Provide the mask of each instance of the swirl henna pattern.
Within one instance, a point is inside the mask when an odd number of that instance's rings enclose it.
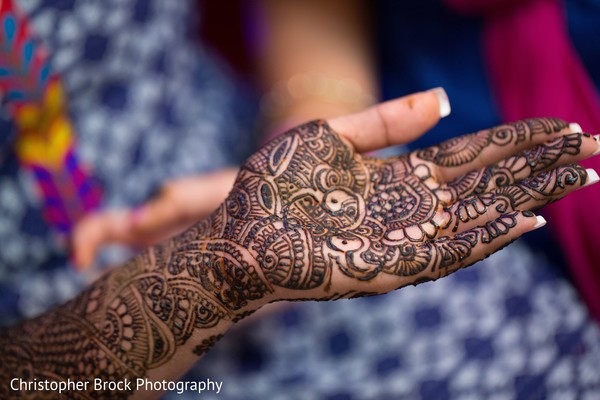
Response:
[[[536,208],[563,196],[588,182],[586,171],[576,162],[585,135],[571,134],[545,140],[567,128],[567,124],[554,118],[522,121],[445,142],[440,145],[395,158],[379,159],[360,155],[323,121],[309,122],[272,141],[246,161],[228,198],[212,215],[164,244],[148,249],[125,266],[112,271],[71,302],[30,321],[0,333],[0,352],[3,362],[0,371],[0,397],[53,397],[56,393],[12,391],[7,385],[14,376],[27,380],[85,380],[95,376],[106,381],[140,378],[173,359],[180,346],[199,356],[205,353],[229,326],[267,302],[281,300],[330,300],[370,295],[438,278],[471,264],[510,242],[519,219],[534,215],[524,210]],[[69,392],[69,398],[127,398],[132,392],[107,389],[90,392]],[[506,148],[508,157],[484,168],[475,168],[482,153]]]
[[[219,219],[227,222],[218,236],[243,246],[258,265],[271,292],[278,287],[296,290],[304,290],[322,287],[327,290],[340,291],[331,275],[340,272],[359,281],[370,281],[382,273],[404,277],[404,285],[442,276],[457,269],[478,242],[486,243],[507,232],[515,223],[517,209],[537,208],[564,195],[570,187],[584,185],[588,176],[577,163],[550,170],[563,156],[579,154],[581,134],[573,134],[561,137],[506,159],[495,165],[468,173],[447,184],[439,183],[434,172],[439,167],[455,167],[469,164],[491,147],[516,146],[537,136],[547,136],[567,128],[567,123],[556,119],[536,119],[517,122],[445,142],[440,145],[397,158],[382,160],[359,155],[323,122],[312,122],[272,142],[248,160],[240,173],[233,192],[218,213]],[[451,226],[455,233],[461,224],[477,221],[493,206],[499,219],[469,232],[469,241],[462,237],[436,239]]]

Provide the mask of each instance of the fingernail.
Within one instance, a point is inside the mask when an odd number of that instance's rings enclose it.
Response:
[[[569,128],[571,132],[572,133],[581,133],[583,132],[581,126],[577,123],[571,123],[569,124]]]
[[[81,270],[81,266],[78,262],[77,258],[75,254],[71,253],[68,258],[69,262],[69,264],[77,270]]]
[[[586,171],[588,178],[584,186],[585,187],[594,184],[600,180],[600,177],[599,177],[597,172],[594,169],[588,168]]]
[[[451,113],[451,108],[449,100],[445,89],[441,87],[436,88],[428,90],[433,93],[437,96],[440,110],[440,117],[443,118],[447,116]]]
[[[543,216],[537,215],[536,218],[537,221],[533,228],[533,230],[538,229],[546,225],[547,222]]]
[[[131,213],[130,214],[130,221],[135,224],[139,223],[144,217],[145,215],[145,210],[144,206],[140,206],[134,209],[133,209]]]
[[[598,148],[594,151],[593,155],[595,155],[600,154],[600,135],[594,135],[593,137],[596,141],[598,144]]]
[[[69,258],[70,264],[70,265],[74,267],[75,270],[79,271],[83,271],[89,269],[89,264],[81,262],[76,254],[71,254]]]

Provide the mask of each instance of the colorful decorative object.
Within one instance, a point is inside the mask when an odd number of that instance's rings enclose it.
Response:
[[[34,39],[25,16],[20,14],[11,0],[2,0],[0,4],[0,89],[3,106],[8,110],[14,121],[17,131],[17,137],[15,145],[16,154],[22,166],[33,173],[43,202],[43,213],[47,222],[60,233],[68,234],[76,220],[99,205],[101,198],[101,190],[75,155],[75,131],[68,114],[65,94],[59,76],[51,71],[47,53],[40,42]]]

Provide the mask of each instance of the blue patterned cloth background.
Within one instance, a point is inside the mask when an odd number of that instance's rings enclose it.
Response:
[[[241,329],[233,328],[183,380],[209,379],[224,382],[220,394],[204,393],[202,399],[320,399],[335,400],[362,399],[491,399],[498,400],[521,399],[600,399],[600,329],[589,317],[576,292],[543,255],[533,253],[520,241],[482,262],[441,280],[407,288],[382,296],[332,302],[292,303],[286,308],[263,318],[256,318]],[[193,392],[181,395],[174,393],[164,397],[170,399],[195,398]]]
[[[600,399],[600,330],[588,315],[575,290],[553,262],[520,241],[474,267],[459,272],[449,278],[377,297],[324,303],[294,303],[233,328],[182,380],[208,379],[224,381],[220,395],[205,393],[200,398],[239,399],[566,399]],[[78,151],[105,186],[105,206],[135,205],[150,196],[165,179],[239,163],[251,148],[251,104],[207,49],[199,46],[189,32],[195,2],[189,0],[21,0],[20,4],[30,17],[35,31],[51,51],[53,67],[63,76],[79,138]],[[10,151],[11,135],[8,122],[2,120],[0,162],[0,320],[3,324],[39,313],[52,304],[68,299],[81,289],[86,279],[67,266],[66,253],[44,226],[28,177],[20,172]],[[199,398],[196,393],[166,393],[165,399]]]
[[[249,99],[251,94],[231,79],[226,70],[206,48],[200,46],[193,16],[197,15],[196,2],[189,0],[24,0],[16,2],[29,17],[35,35],[41,39],[49,51],[52,67],[62,76],[78,137],[77,152],[101,182],[105,193],[104,206],[109,207],[139,204],[153,194],[166,179],[239,164],[249,154],[252,138],[254,107]],[[11,148],[12,131],[9,121],[2,121],[0,127],[3,147],[0,153],[0,305],[2,311],[0,323],[5,324],[23,317],[37,314],[51,305],[68,299],[82,288],[86,278],[69,269],[66,249],[46,226],[39,209],[32,179],[20,170]],[[106,262],[116,261],[121,253],[116,250],[105,255]]]

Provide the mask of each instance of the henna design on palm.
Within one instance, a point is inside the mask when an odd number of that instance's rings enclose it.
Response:
[[[586,171],[578,164],[585,135],[575,134],[555,137],[568,126],[562,120],[537,119],[517,122],[445,142],[440,145],[395,158],[379,159],[359,154],[323,121],[310,122],[293,130],[265,146],[246,161],[228,198],[214,213],[179,236],[145,251],[125,267],[111,272],[71,302],[25,324],[0,332],[0,354],[4,362],[0,375],[0,395],[3,399],[15,395],[6,385],[14,375],[30,379],[71,379],[79,382],[93,376],[108,381],[147,376],[147,371],[161,366],[173,358],[178,347],[192,341],[194,331],[210,332],[190,350],[200,356],[220,338],[211,329],[243,319],[266,301],[289,300],[332,300],[371,295],[438,278],[480,260],[525,233],[519,222],[534,215],[526,211],[554,201],[588,182]],[[131,393],[106,390],[93,393],[94,398],[125,398]],[[54,397],[55,393],[34,392],[33,397]],[[73,392],[70,397],[91,398],[91,394]]]
[[[475,169],[444,184],[439,177],[442,170],[474,165],[484,152],[503,147],[511,149],[561,131],[569,125],[558,119],[533,119],[506,125],[448,141],[436,146],[400,157],[383,160],[360,155],[324,122],[318,121],[306,124],[268,144],[246,162],[228,199],[212,218],[213,235],[248,251],[245,257],[236,260],[256,266],[253,271],[258,289],[255,294],[273,295],[279,288],[292,289],[282,296],[302,296],[297,292],[315,289],[315,299],[333,292],[342,293],[354,285],[373,280],[382,274],[402,278],[393,282],[395,287],[441,277],[484,256],[474,257],[473,251],[509,234],[522,210],[537,208],[586,183],[586,170],[576,164],[565,165],[551,171],[569,155],[578,156],[582,134],[573,134],[559,137],[547,143],[526,150],[486,168]],[[339,278],[340,273],[355,280],[353,284]],[[460,235],[447,236],[468,229]]]

